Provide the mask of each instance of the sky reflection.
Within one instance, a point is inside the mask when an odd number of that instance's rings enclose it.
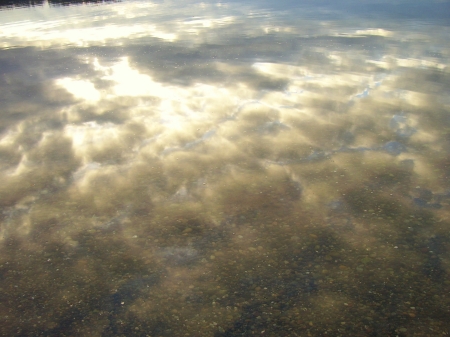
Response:
[[[93,6],[41,7],[0,12],[2,47],[0,54],[0,96],[2,103],[0,123],[0,252],[0,331],[2,335],[141,336],[433,336],[449,334],[449,216],[450,88],[448,28],[440,18],[418,21],[381,15],[363,16],[355,9],[343,12],[329,4],[276,8],[274,4],[192,2],[181,8],[178,2],[155,3],[132,1]]]

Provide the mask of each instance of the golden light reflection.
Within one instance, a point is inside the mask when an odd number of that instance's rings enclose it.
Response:
[[[120,96],[153,96],[164,99],[176,99],[175,92],[169,88],[165,88],[160,84],[152,80],[150,76],[140,73],[134,69],[131,68],[128,61],[128,58],[123,58],[121,61],[114,65],[109,70],[110,74],[103,77],[103,79],[110,80],[116,82],[113,93]],[[100,69],[102,68],[98,67],[96,68]]]
[[[94,103],[99,100],[101,95],[99,91],[95,87],[93,83],[87,81],[70,79],[71,78],[64,78],[57,81],[57,85],[59,85],[78,98]]]

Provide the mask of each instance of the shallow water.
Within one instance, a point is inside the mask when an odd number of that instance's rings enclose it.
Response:
[[[449,335],[450,285],[450,182],[450,55],[449,2],[343,2],[338,5],[326,2],[219,2],[133,1],[61,6],[51,1],[25,7],[4,7],[0,14],[0,335],[5,336],[436,336]]]

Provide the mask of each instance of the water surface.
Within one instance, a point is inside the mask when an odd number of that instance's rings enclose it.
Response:
[[[449,335],[450,201],[450,56],[448,2],[314,2],[264,2],[128,1],[64,6],[46,1],[22,8],[16,6],[0,11],[0,335],[4,336],[436,336]]]

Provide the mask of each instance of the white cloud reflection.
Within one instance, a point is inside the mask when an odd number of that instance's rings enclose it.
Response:
[[[139,73],[137,70],[131,68],[127,57],[124,57],[121,61],[115,64],[111,68],[106,69],[99,64],[97,59],[94,62],[96,69],[105,71],[105,76],[100,78],[113,81],[115,84],[113,88],[113,95],[124,96],[152,96],[164,99],[173,99],[176,94],[175,88],[166,88],[159,83],[154,81],[149,75]]]
[[[64,78],[57,81],[55,83],[65,89],[76,97],[85,100],[89,102],[94,102],[99,100],[101,95],[99,91],[95,89],[95,87],[93,83],[87,81],[71,79],[72,78]]]

